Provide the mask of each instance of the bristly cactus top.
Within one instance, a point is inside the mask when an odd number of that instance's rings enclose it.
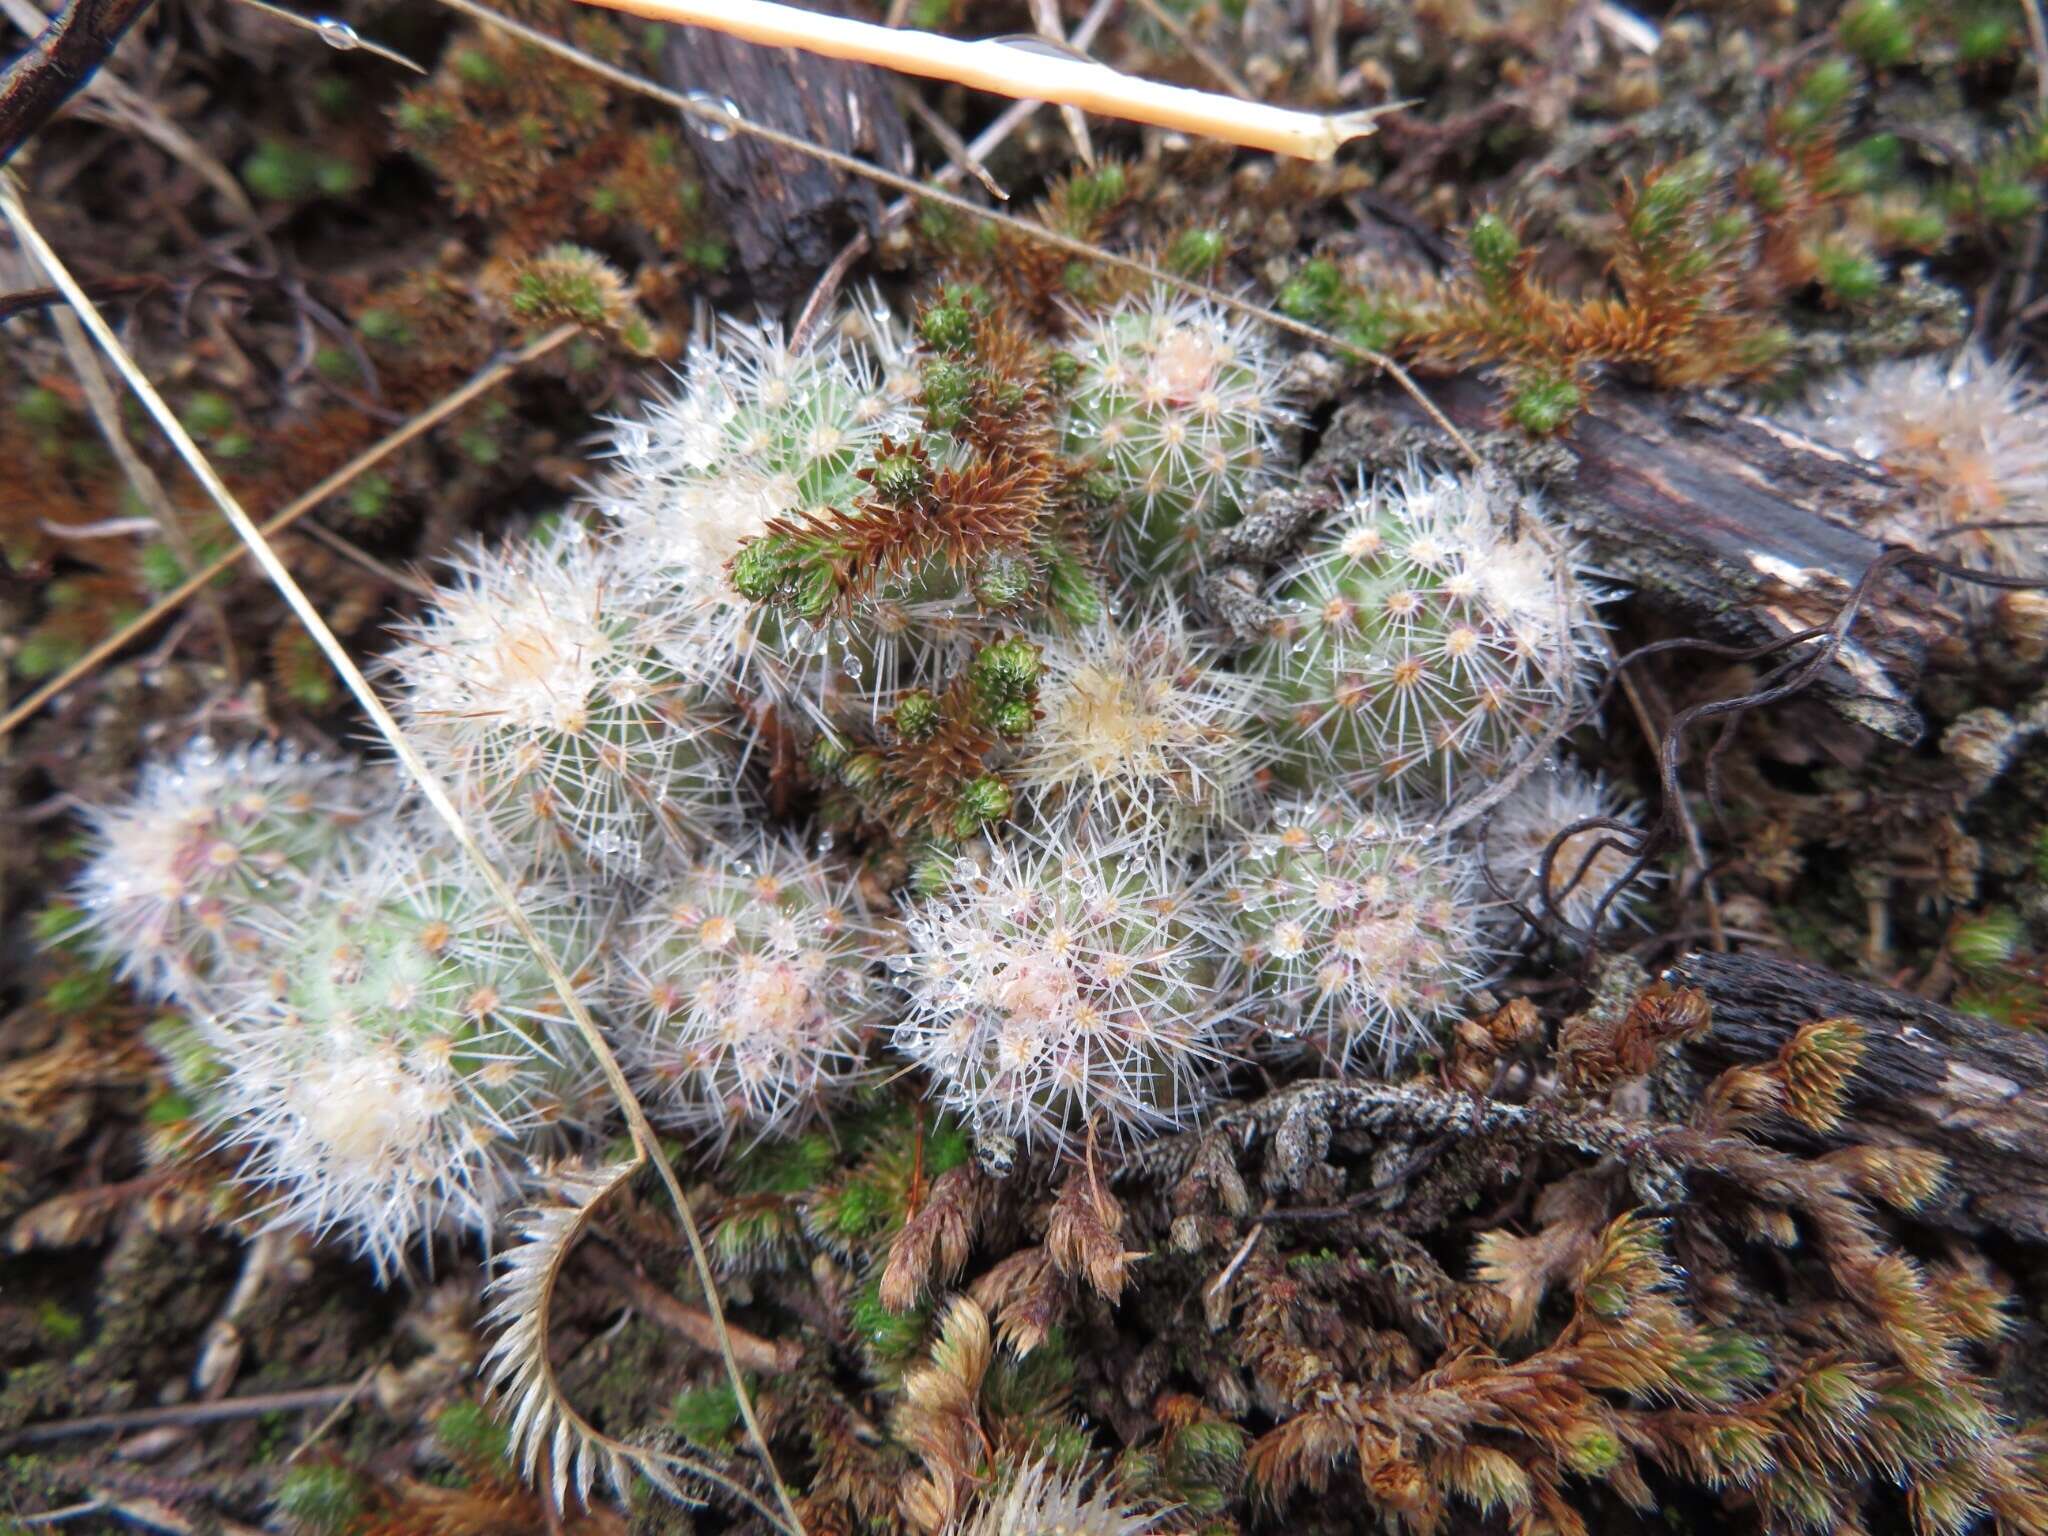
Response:
[[[1383,1070],[1429,1038],[1434,1027],[1452,1018],[1465,992],[1485,974],[1490,957],[1478,920],[1483,904],[1475,861],[1468,852],[1446,840],[1365,811],[1344,797],[1329,795],[1280,807],[1268,826],[1241,838],[1219,863],[1221,904],[1235,916],[1249,988],[1248,1013],[1270,1043],[1308,1043],[1329,1064]]]
[[[910,951],[901,972],[910,1000],[893,1044],[930,1073],[941,1101],[976,1127],[986,1147],[1011,1137],[1027,1146],[1075,1144],[1095,1125],[1107,1142],[1128,1142],[1187,1121],[1210,1095],[1230,1009],[1225,948],[1194,891],[1187,855],[1139,840],[1036,844],[1020,837],[990,854],[984,868],[963,857],[952,892],[911,906],[904,920]]]
[[[844,1089],[864,1076],[864,1031],[880,1022],[883,991],[872,964],[884,943],[883,925],[868,914],[853,880],[840,868],[809,856],[783,836],[763,831],[735,847],[719,849],[662,885],[626,926],[612,987],[622,1058],[647,1098],[651,1116],[724,1145],[737,1136],[752,1138],[798,1128],[819,1112],[827,1095]]]
[[[527,541],[499,552],[476,549],[455,560],[456,582],[442,589],[435,607],[403,629],[408,639],[382,665],[399,686],[396,713],[425,758],[446,778],[458,802],[517,867],[631,873],[665,849],[738,823],[745,811],[728,708],[662,595],[645,584],[636,560],[567,522],[548,539]]]
[[[1020,747],[1011,777],[1031,810],[1046,824],[1074,831],[1086,824],[1099,832],[1136,831],[1164,823],[1183,830],[1226,814],[1243,795],[1261,757],[1252,726],[1256,681],[1227,667],[1214,641],[1191,628],[1177,603],[1168,598],[1146,613],[1078,629],[1049,641],[1042,650],[1041,718]]]
[[[1076,369],[1061,416],[1065,448],[1104,476],[1121,509],[1107,531],[1111,561],[1133,578],[1148,580],[1183,573],[1199,564],[1203,536],[1234,521],[1268,480],[1279,428],[1292,419],[1279,387],[1281,358],[1251,319],[1214,303],[1160,286],[1080,318],[1069,352]]]
[[[1517,786],[1486,818],[1481,849],[1495,884],[1539,918],[1545,915],[1543,862],[1552,842],[1562,837],[1548,872],[1549,904],[1560,918],[1581,932],[1621,924],[1637,916],[1646,885],[1660,877],[1648,870],[1633,883],[1622,883],[1635,861],[1627,846],[1641,833],[1641,810],[1634,800],[1569,762],[1550,760]],[[1562,835],[1580,822],[1604,818],[1624,823],[1624,831],[1590,828]],[[1581,934],[1566,934],[1567,941],[1578,943]]]
[[[845,325],[830,327],[793,347],[778,325],[723,323],[716,345],[695,348],[677,388],[654,399],[640,415],[615,421],[611,447],[614,469],[599,488],[599,504],[688,635],[701,663],[733,690],[783,696],[813,669],[815,646],[787,643],[780,619],[731,590],[725,569],[744,544],[765,534],[773,521],[849,507],[867,490],[859,471],[871,464],[885,439],[905,439],[913,430],[915,385],[903,341],[889,321],[869,323],[854,340]]]
[[[2048,577],[2048,528],[1970,527],[1975,524],[2010,524],[2048,519],[2048,394],[2012,360],[1995,361],[1972,349],[1955,355],[1885,362],[1863,373],[1837,376],[1820,384],[1791,421],[1803,430],[1881,465],[1902,484],[1908,494],[1874,531],[1948,563],[2000,576]],[[1997,589],[1956,583],[1955,589],[1977,611],[1987,610]]]
[[[257,744],[228,751],[201,736],[173,760],[145,765],[133,796],[112,805],[88,808],[93,850],[75,888],[94,946],[124,975],[150,996],[196,1002],[207,979],[246,961],[255,941],[246,924],[252,908],[275,899],[317,870],[365,821],[396,799],[389,777],[347,758],[321,758],[284,745]]]
[[[1413,464],[1362,489],[1309,551],[1279,574],[1272,595],[1283,617],[1249,662],[1262,687],[1262,707],[1292,777],[1308,782],[1332,775],[1359,793],[1447,803],[1460,780],[1479,782],[1509,767],[1521,746],[1578,705],[1594,627],[1581,574],[1545,547],[1530,507],[1503,507],[1478,479],[1431,472]]]
[[[526,1159],[553,1127],[578,1125],[597,1082],[595,1069],[538,960],[462,854],[422,843],[418,829],[399,821],[329,871],[315,900],[287,900],[250,917],[261,935],[259,960],[222,988],[221,1007],[204,1034],[221,1068],[200,1107],[227,1143],[249,1148],[249,1174],[267,1186],[276,1218],[319,1231],[344,1230],[383,1272],[401,1268],[411,1245],[449,1227],[488,1233],[518,1188]],[[520,890],[521,907],[574,978],[588,986],[603,911],[545,887]]]

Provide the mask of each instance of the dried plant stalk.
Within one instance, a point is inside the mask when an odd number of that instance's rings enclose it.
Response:
[[[922,77],[949,81],[1015,99],[1050,102],[1306,159],[1327,160],[1346,142],[1374,131],[1373,113],[1319,115],[1132,77],[1100,64],[992,39],[971,41],[906,29],[897,29],[760,0],[588,0],[649,19],[714,29],[763,46],[778,46],[877,65]]]

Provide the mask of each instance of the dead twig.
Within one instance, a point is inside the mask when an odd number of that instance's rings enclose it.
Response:
[[[706,1353],[718,1353],[718,1336],[708,1311],[686,1304],[600,1244],[586,1244],[582,1258],[648,1320],[675,1333]],[[735,1358],[749,1369],[768,1376],[784,1375],[800,1365],[804,1352],[797,1340],[770,1341],[728,1323],[727,1328]]]
[[[148,8],[151,0],[68,0],[62,12],[45,26],[33,43],[0,74],[0,166],[4,166],[27,139],[40,129],[96,72],[128,30]]]
[[[326,1386],[88,1416],[24,1426],[0,1438],[0,1445],[9,1450],[86,1435],[115,1434],[170,1425],[190,1426],[269,1414],[329,1408],[352,1397],[359,1389],[354,1382]]]

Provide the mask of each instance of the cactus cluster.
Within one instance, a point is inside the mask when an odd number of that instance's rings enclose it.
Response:
[[[1875,536],[1912,547],[1946,563],[1993,576],[2039,578],[2048,568],[2048,531],[2038,526],[2048,514],[2048,397],[2013,359],[1997,360],[1968,348],[1956,354],[1887,361],[1863,372],[1839,375],[1819,383],[1791,419],[1800,429],[1883,467],[1900,484],[1904,496],[1871,529]],[[1989,611],[1996,589],[1953,582],[1948,588],[1977,613]]]
[[[976,287],[943,288],[903,328],[870,296],[804,339],[732,324],[689,355],[675,384],[614,426],[610,464],[589,508],[502,547],[471,547],[380,666],[396,715],[587,1000],[657,1123],[719,1152],[795,1131],[905,1061],[974,1134],[987,1167],[1039,1149],[1123,1145],[1199,1118],[1236,1062],[1275,1048],[1334,1070],[1389,1067],[1447,1023],[1496,957],[1477,845],[1437,834],[1429,820],[1532,750],[1532,738],[1581,705],[1593,590],[1534,509],[1477,480],[1415,466],[1368,484],[1272,581],[1273,629],[1251,646],[1204,624],[1193,573],[1268,477],[1287,406],[1273,349],[1225,306],[1148,290],[1034,320]],[[446,1230],[488,1231],[529,1170],[602,1117],[596,1075],[563,1005],[466,858],[376,769],[255,750],[149,770],[132,802],[92,813],[98,842],[80,886],[104,951],[143,986],[188,1005],[179,1079],[283,1219],[346,1232],[386,1270]]]

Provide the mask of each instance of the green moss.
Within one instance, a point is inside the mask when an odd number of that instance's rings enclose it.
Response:
[[[1467,246],[1476,274],[1489,295],[1498,298],[1504,290],[1522,253],[1522,242],[1512,227],[1497,214],[1480,215],[1467,234]],[[1646,206],[1664,182],[1646,190],[1644,201]]]
[[[357,330],[370,342],[399,346],[408,345],[412,339],[410,329],[399,315],[389,310],[373,308],[364,311],[356,320]]]
[[[50,1010],[61,1015],[77,1015],[87,1013],[106,1002],[113,994],[113,985],[106,973],[96,970],[66,973],[48,985],[43,992],[43,1003]]]
[[[1856,68],[1846,57],[1832,56],[1818,63],[1804,78],[1793,98],[1779,114],[1778,124],[1782,133],[1795,140],[1809,137],[1821,130],[1847,103],[1857,88],[1859,76]]]
[[[670,1413],[670,1423],[688,1442],[712,1450],[724,1449],[740,1420],[738,1397],[729,1380],[682,1391],[676,1397]],[[747,1381],[749,1393],[754,1390],[750,1376]]]
[[[1622,1447],[1612,1434],[1592,1426],[1583,1426],[1574,1431],[1566,1445],[1565,1458],[1571,1469],[1585,1477],[1601,1477],[1614,1469],[1621,1461]]]
[[[144,547],[137,557],[138,574],[145,587],[156,594],[169,591],[185,578],[187,572],[177,552],[168,545],[158,542]]]
[[[823,1194],[810,1208],[813,1222],[827,1238],[845,1244],[856,1243],[879,1234],[888,1228],[895,1214],[895,1203],[884,1189],[871,1180],[854,1179]]]
[[[446,136],[455,124],[456,116],[452,107],[438,100],[424,99],[409,99],[400,103],[392,112],[392,121],[401,138],[420,143],[430,143]]]
[[[320,377],[332,383],[345,384],[356,381],[361,375],[354,353],[347,348],[330,344],[317,348],[313,357],[313,369]]]
[[[853,1297],[849,1306],[849,1319],[855,1336],[876,1360],[888,1365],[900,1366],[922,1352],[929,1322],[929,1311],[921,1305],[902,1315],[891,1311],[880,1300],[876,1280],[870,1279]]]
[[[1868,305],[1880,295],[1886,282],[1883,265],[1868,253],[1839,246],[1829,246],[1822,249],[1817,258],[1817,278],[1824,291],[1838,302],[1849,305]]]
[[[1111,210],[1127,196],[1128,182],[1123,166],[1109,161],[1090,174],[1077,175],[1070,181],[1066,201],[1068,208],[1089,219]]]
[[[1847,50],[1874,68],[1893,68],[1908,62],[1915,53],[1914,30],[1910,16],[1899,0],[1853,0],[1842,12],[1837,29],[1838,38]]]
[[[202,391],[193,395],[186,403],[181,418],[188,431],[199,437],[216,437],[234,428],[238,420],[238,413],[234,403],[226,396],[216,391]]]
[[[503,456],[503,449],[494,436],[483,428],[468,428],[456,434],[455,445],[462,454],[478,467],[489,468],[500,462]]]
[[[1948,219],[1940,209],[1925,205],[1902,209],[1881,208],[1877,220],[1878,238],[1889,247],[1928,251],[1937,250],[1947,242],[1949,235]]]
[[[88,930],[90,925],[85,913],[73,903],[62,898],[55,898],[36,910],[30,918],[30,935],[40,948],[70,948],[74,940]]]
[[[497,89],[505,84],[505,73],[496,61],[479,49],[464,48],[456,51],[450,61],[455,73],[464,84],[485,89]]]
[[[346,77],[336,73],[322,73],[312,80],[309,93],[315,109],[324,116],[334,118],[347,114],[356,104],[356,93],[353,83]]]
[[[1191,277],[1205,274],[1221,263],[1227,252],[1227,244],[1221,231],[1210,228],[1186,230],[1174,240],[1167,254],[1167,265],[1176,272]]]
[[[1707,1333],[1699,1347],[1685,1356],[1673,1371],[1675,1381],[1707,1402],[1722,1403],[1733,1401],[1741,1390],[1769,1376],[1770,1360],[1760,1340],[1733,1330],[1717,1329]]]
[[[957,356],[969,353],[973,344],[977,310],[973,291],[950,286],[941,298],[929,306],[918,319],[918,332],[923,341],[936,351]]]
[[[2039,211],[2042,201],[2040,190],[2028,180],[2001,167],[1994,166],[1986,169],[1977,182],[1974,194],[1975,206],[1982,218],[1991,224],[2010,225],[2029,220]]]
[[[388,510],[393,492],[392,482],[385,476],[373,471],[358,477],[343,496],[343,503],[352,516],[366,520],[380,517]]]
[[[62,428],[70,419],[70,409],[60,394],[46,387],[36,386],[23,391],[15,397],[13,409],[16,417],[23,425],[40,432],[54,432]]]
[[[1965,13],[1958,22],[1955,32],[1955,43],[1958,62],[1966,67],[1989,63],[2015,51],[2019,43],[2020,29],[2009,15],[1996,9],[1982,8]]]
[[[347,1467],[329,1464],[302,1464],[288,1470],[280,1481],[275,1498],[275,1510],[295,1536],[341,1536],[366,1511],[366,1491],[357,1476]]]
[[[485,1407],[469,1399],[460,1399],[448,1404],[436,1417],[433,1424],[434,1440],[445,1455],[469,1468],[509,1468],[509,1431]]]
[[[2007,966],[2018,956],[2025,937],[2025,928],[2016,912],[2005,908],[1991,908],[1957,922],[1949,937],[1949,953],[1956,965],[1965,972],[1980,974]]]
[[[321,156],[316,160],[313,176],[315,188],[323,196],[338,198],[346,197],[360,189],[368,179],[363,169],[352,161],[336,156]]]
[[[31,635],[24,639],[14,656],[13,667],[18,676],[30,680],[37,680],[50,676],[76,659],[83,652],[79,642],[46,633]]]
[[[723,241],[711,236],[698,236],[687,240],[682,245],[680,254],[685,261],[700,271],[716,274],[725,270],[730,260],[730,249]]]
[[[767,1143],[755,1148],[740,1167],[739,1186],[744,1192],[796,1195],[816,1188],[835,1165],[837,1157],[831,1138],[821,1132],[812,1132],[783,1141]]]
[[[1546,436],[1556,433],[1569,423],[1584,407],[1584,394],[1579,385],[1568,377],[1540,376],[1518,382],[1509,392],[1506,408],[1508,418],[1523,430],[1534,436]]]
[[[38,1305],[36,1315],[36,1328],[51,1344],[60,1348],[67,1348],[80,1342],[85,1334],[85,1321],[80,1315],[64,1307],[54,1300],[46,1299]]]
[[[1075,260],[1067,263],[1062,270],[1061,285],[1064,291],[1083,304],[1089,304],[1101,297],[1101,280],[1095,265],[1086,261]]]
[[[555,253],[518,274],[509,302],[514,314],[525,320],[565,317],[595,329],[609,323],[613,310],[613,293],[602,279],[602,271],[595,258],[581,252]]]

